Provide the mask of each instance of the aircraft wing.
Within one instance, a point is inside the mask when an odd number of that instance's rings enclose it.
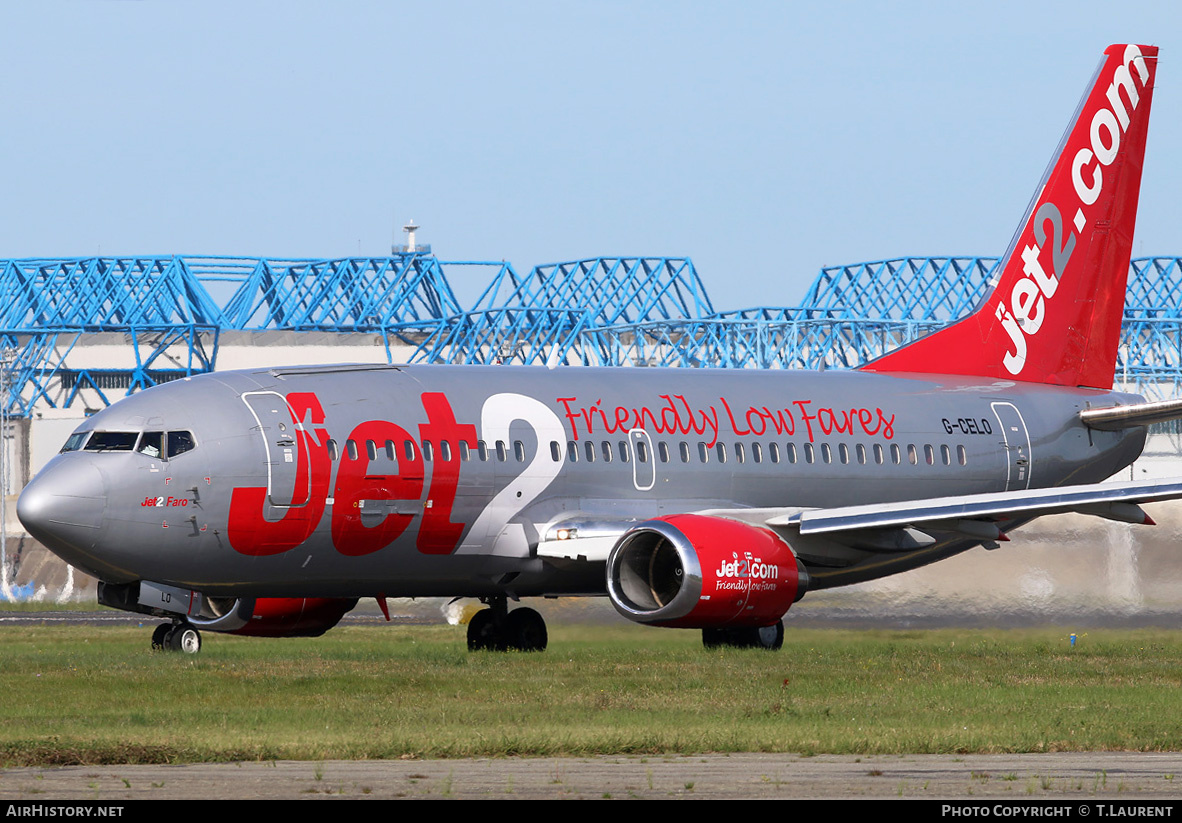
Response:
[[[1073,512],[1095,515],[1119,521],[1147,524],[1153,523],[1138,504],[1182,498],[1182,477],[1163,481],[1108,483],[927,499],[892,503],[803,510],[766,519],[768,526],[797,526],[802,534],[824,534],[855,530],[911,527],[964,532],[971,536],[987,537],[989,530],[976,527],[1012,520],[1027,520],[1044,515]]]
[[[884,550],[912,550],[937,542],[932,533],[953,533],[987,542],[1007,539],[1002,527],[1013,521],[1025,522],[1044,515],[1074,512],[1093,515],[1116,521],[1152,525],[1152,521],[1139,504],[1182,498],[1182,477],[1162,481],[1106,483],[936,498],[867,505],[820,508],[711,509],[695,512],[704,515],[726,517],[779,530],[795,530],[804,535],[822,535],[841,544]],[[550,526],[538,547],[539,556],[558,559],[604,562],[618,538],[643,519],[595,519],[584,516],[578,522],[568,521]]]

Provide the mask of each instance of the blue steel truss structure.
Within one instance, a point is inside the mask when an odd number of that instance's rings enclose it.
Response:
[[[596,331],[648,322],[676,323],[704,319],[715,313],[693,263],[687,258],[649,257],[588,259],[536,266],[527,278],[521,279],[510,266],[504,266],[480,296],[473,309],[451,319],[437,334],[423,341],[411,357],[411,362],[482,363],[607,363],[597,349]]]
[[[216,369],[219,342],[226,332],[357,332],[380,335],[390,361],[750,368],[852,368],[965,314],[987,294],[998,259],[985,257],[903,258],[823,268],[798,306],[716,311],[691,260],[671,257],[602,257],[537,266],[524,278],[509,264],[483,261],[443,262],[423,251],[380,257],[304,260],[180,256],[0,260],[0,344],[7,366],[5,405],[12,416],[29,416],[35,408],[75,406],[83,395],[101,405],[161,382]],[[1132,260],[1117,383],[1152,397],[1178,396],[1182,379],[1182,257],[1157,257]],[[457,298],[444,271],[466,266],[483,266],[493,273],[473,305],[465,308]],[[72,366],[78,345],[99,341],[112,352],[110,364]]]

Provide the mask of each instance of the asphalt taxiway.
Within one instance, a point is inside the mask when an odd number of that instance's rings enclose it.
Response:
[[[1010,755],[946,755],[804,756],[797,754],[753,754],[625,757],[296,762],[290,761],[214,764],[17,768],[0,770],[0,799],[43,804],[58,800],[116,803],[121,800],[238,799],[731,799],[862,799],[883,798],[996,800],[1016,803],[1051,800],[1070,804],[1076,816],[1096,813],[1096,803],[1148,803],[1182,799],[1182,753],[1054,753]]]

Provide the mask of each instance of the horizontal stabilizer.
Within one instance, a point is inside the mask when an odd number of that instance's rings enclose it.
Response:
[[[1182,418],[1182,398],[1163,401],[1152,402],[1097,409],[1088,409],[1080,412],[1079,416],[1082,422],[1091,429],[1114,431]]]

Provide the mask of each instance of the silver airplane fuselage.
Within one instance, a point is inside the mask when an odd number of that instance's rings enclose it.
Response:
[[[619,532],[632,523],[677,512],[816,509],[1095,483],[1129,465],[1144,447],[1144,427],[1112,432],[1088,429],[1079,421],[1080,410],[1139,402],[1133,395],[953,376],[643,369],[336,366],[218,373],[162,385],[129,398],[87,419],[77,448],[54,457],[21,495],[20,516],[32,534],[74,565],[110,583],[149,580],[218,596],[295,597],[546,595],[606,593],[602,563],[542,556],[538,551],[560,527]],[[886,553],[797,537],[793,545],[818,589],[897,573],[982,543],[952,533],[936,544]],[[156,445],[155,433],[192,438],[184,451],[170,457]],[[90,432],[126,434],[97,442]]]

